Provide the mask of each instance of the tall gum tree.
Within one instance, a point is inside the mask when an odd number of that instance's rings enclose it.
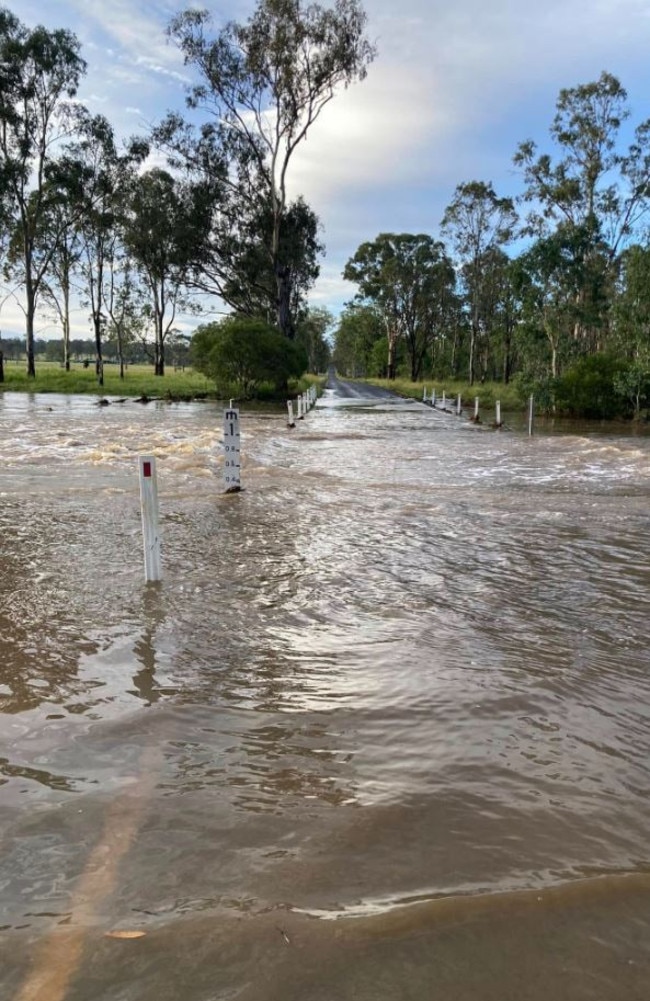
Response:
[[[481,307],[485,301],[484,288],[489,252],[507,244],[512,237],[517,218],[512,199],[498,196],[491,183],[472,181],[459,184],[455,190],[453,199],[444,212],[441,231],[450,241],[456,256],[461,265],[470,314],[470,337],[468,363],[468,377],[470,385],[474,384],[477,349],[485,322]]]
[[[293,336],[291,269],[283,259],[283,230],[289,206],[287,191],[288,172],[293,155],[323,111],[339,90],[364,77],[376,51],[365,35],[366,15],[358,0],[336,0],[330,9],[296,0],[260,0],[247,23],[228,22],[213,38],[206,35],[211,16],[204,10],[187,10],[174,17],[168,31],[183,52],[186,63],[197,70],[202,82],[190,90],[187,106],[200,110],[212,121],[213,135],[229,166],[222,178],[235,202],[247,206],[255,200],[259,216],[270,215],[270,224],[263,243],[275,284],[273,310],[278,328],[289,337]],[[173,145],[173,128],[167,128],[167,140]]]
[[[25,298],[27,374],[35,377],[34,344],[34,323],[38,298],[49,263],[47,255],[40,257],[37,266],[35,248],[41,219],[47,205],[47,167],[68,127],[66,100],[74,97],[87,65],[80,55],[80,46],[75,34],[61,28],[50,32],[42,26],[28,29],[7,8],[0,8],[0,178],[20,238],[22,279]]]
[[[343,277],[358,284],[360,299],[376,304],[384,318],[388,341],[388,378],[395,378],[395,356],[397,341],[403,339],[409,359],[411,380],[416,381],[419,377],[426,352],[430,346],[435,331],[436,319],[447,296],[453,293],[455,282],[454,270],[442,244],[426,234],[380,234],[375,240],[362,244],[344,268]]]
[[[597,80],[560,91],[550,132],[557,154],[541,153],[532,139],[520,143],[513,161],[522,170],[525,189],[522,200],[530,205],[525,232],[534,237],[547,239],[560,228],[569,241],[577,233],[582,258],[571,266],[581,270],[586,282],[576,290],[576,320],[571,336],[588,352],[598,350],[602,329],[607,321],[606,313],[598,313],[596,300],[589,296],[594,284],[593,277],[603,271],[603,263],[614,273],[618,257],[646,216],[650,207],[650,118],[635,127],[633,140],[626,149],[619,148],[622,125],[630,116],[626,90],[615,76],[604,71]]]

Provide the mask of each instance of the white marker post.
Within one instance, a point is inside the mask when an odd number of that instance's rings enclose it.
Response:
[[[159,509],[155,458],[151,456],[139,456],[139,465],[140,491],[143,536],[145,576],[146,582],[158,581],[162,578],[159,527]]]
[[[295,427],[294,415],[293,410],[293,404],[291,400],[287,400],[288,416],[288,424],[289,428]]]
[[[424,386],[423,389],[423,403],[426,403],[427,401],[427,393],[426,386]]]
[[[500,401],[496,401],[496,422],[495,427],[500,428],[501,426],[501,406]]]
[[[534,397],[532,394],[529,398],[529,404],[528,427],[528,435],[531,436],[533,435],[534,421]]]
[[[442,404],[441,404],[443,411],[446,407],[446,395],[445,391],[443,391],[442,398]]]
[[[473,418],[475,422],[478,422],[479,418],[479,397],[477,396],[474,401],[474,418]]]
[[[436,403],[436,395],[435,388],[432,388],[431,393],[430,402],[432,407],[435,407]]]
[[[458,416],[460,416],[462,412],[462,403],[461,396],[462,395],[458,394],[457,401],[456,412]]]
[[[233,493],[241,491],[241,459],[240,436],[240,411],[232,406],[224,412],[224,432],[223,436],[224,458],[224,487],[226,493]]]

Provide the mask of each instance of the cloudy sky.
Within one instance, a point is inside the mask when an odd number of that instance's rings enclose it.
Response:
[[[384,232],[426,232],[437,236],[442,215],[458,183],[474,179],[491,180],[499,194],[517,194],[519,181],[511,156],[520,140],[533,137],[545,149],[558,89],[596,80],[603,69],[617,75],[628,91],[634,125],[650,115],[650,0],[549,0],[535,5],[509,0],[365,0],[370,35],[379,51],[365,81],[340,94],[323,114],[297,156],[291,178],[292,193],[302,193],[321,219],[327,252],[311,302],[339,311],[356,289],[341,279],[341,269],[360,243]],[[189,76],[178,50],[166,40],[165,29],[172,15],[184,7],[179,0],[16,0],[5,3],[24,23],[69,28],[77,34],[89,69],[78,96],[95,112],[104,113],[122,136],[144,131],[168,109],[182,110]],[[247,18],[255,0],[215,0],[206,4],[217,22]],[[0,315],[2,333],[20,332],[23,323],[16,307],[7,301]],[[74,324],[77,337],[89,335],[87,319],[80,311]],[[46,318],[39,326],[40,336],[60,336]]]

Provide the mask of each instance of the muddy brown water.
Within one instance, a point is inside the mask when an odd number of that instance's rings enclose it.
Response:
[[[243,415],[243,494],[221,494],[220,409],[210,404],[95,407],[87,398],[3,394],[0,405],[0,997],[15,1001],[303,1001],[647,999],[650,992],[650,437],[611,426],[541,427],[531,440],[518,425],[499,433],[410,402],[338,398],[331,391],[293,432],[281,416]],[[162,520],[164,581],[143,583],[136,455],[157,456]]]

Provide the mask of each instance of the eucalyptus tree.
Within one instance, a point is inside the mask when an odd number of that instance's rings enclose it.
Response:
[[[549,235],[538,239],[515,261],[516,281],[522,305],[522,319],[528,335],[534,329],[542,334],[547,343],[547,374],[552,379],[558,378],[565,363],[585,353],[573,334],[577,325],[593,324],[595,315],[603,309],[600,301],[605,289],[602,275],[593,270],[588,251],[592,243],[592,235],[588,227],[584,228],[562,225]]]
[[[147,289],[154,330],[154,369],[156,375],[165,375],[165,342],[174,324],[179,308],[189,311],[194,308],[186,293],[195,244],[202,242],[204,231],[207,224],[201,192],[162,169],[154,168],[132,180],[123,230],[123,241]]]
[[[483,288],[486,279],[485,264],[489,259],[489,252],[507,244],[512,238],[517,220],[517,216],[512,199],[498,196],[490,182],[472,181],[459,184],[455,189],[454,196],[444,212],[441,231],[450,241],[456,256],[461,266],[470,315],[470,331],[468,361],[468,378],[471,386],[474,382],[478,347],[480,343],[485,320],[482,314],[482,304],[485,300]]]
[[[36,244],[42,219],[48,208],[48,167],[55,155],[56,143],[68,134],[71,124],[70,109],[66,100],[74,97],[87,65],[79,54],[80,46],[75,34],[63,29],[49,31],[41,25],[31,29],[23,25],[7,8],[0,8],[0,186],[4,194],[3,200],[16,226],[16,267],[20,267],[25,302],[27,374],[35,376],[34,343],[34,323],[38,299],[50,262],[50,254],[37,253]],[[54,237],[50,245],[52,254],[58,242]]]
[[[619,356],[625,360],[626,368],[618,378],[618,391],[632,401],[635,416],[639,415],[642,403],[650,400],[650,247],[636,244],[627,248],[621,255],[615,302],[613,308],[613,329],[612,344]]]
[[[335,0],[330,9],[296,0],[260,0],[246,23],[229,22],[212,37],[208,37],[209,12],[189,8],[172,19],[168,32],[184,54],[185,62],[199,72],[200,82],[189,90],[187,105],[208,115],[208,121],[194,136],[178,115],[171,115],[156,133],[158,139],[192,168],[208,169],[221,190],[225,213],[263,221],[261,227],[247,237],[264,252],[273,281],[271,308],[277,327],[290,338],[293,334],[292,288],[295,272],[286,259],[283,232],[291,222],[291,206],[288,195],[289,168],[295,152],[337,92],[365,76],[376,51],[365,36],[366,16],[358,0]],[[225,242],[223,229],[217,227],[216,244]],[[228,246],[224,247],[224,262],[228,263]],[[217,282],[215,290],[220,294],[221,282]]]
[[[81,181],[78,163],[62,155],[50,167],[48,174],[48,197],[38,228],[35,247],[49,262],[42,286],[42,299],[51,305],[62,329],[62,361],[66,371],[70,371],[71,314],[71,303],[75,287],[75,273],[81,257],[82,245],[79,228],[80,222],[79,194]]]
[[[425,355],[435,333],[436,319],[445,300],[453,291],[455,283],[455,271],[442,243],[425,234],[384,234],[372,241],[362,244],[344,268],[343,277],[359,286],[359,298],[372,303],[380,310],[384,319],[388,341],[388,378],[395,378],[395,352],[397,341],[403,339],[409,359],[411,380],[419,379]]]
[[[126,196],[137,166],[148,154],[148,146],[140,141],[134,141],[122,152],[118,147],[113,128],[103,115],[80,117],[79,136],[65,150],[70,177],[77,177],[69,192],[78,213],[81,250],[78,267],[82,286],[82,296],[89,309],[95,345],[95,366],[98,384],[103,386],[103,341],[107,319],[104,300],[105,288],[113,267],[117,266],[120,244],[120,235],[126,211]]]
[[[561,226],[565,234],[575,231],[582,246],[583,268],[586,284],[575,292],[589,322],[577,316],[574,338],[586,341],[586,351],[596,351],[601,329],[606,322],[606,300],[600,299],[605,311],[599,314],[589,302],[591,276],[607,267],[614,273],[616,258],[634,236],[650,206],[650,118],[635,127],[632,141],[626,149],[621,147],[623,126],[630,114],[626,91],[615,76],[604,71],[598,80],[560,91],[549,135],[560,154],[555,158],[547,153],[539,153],[537,145],[530,140],[520,143],[513,161],[522,169],[525,186],[523,200],[531,205],[526,227],[527,234],[546,237]]]

